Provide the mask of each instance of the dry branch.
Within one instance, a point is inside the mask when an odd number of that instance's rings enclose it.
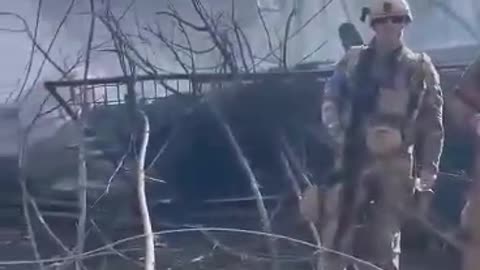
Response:
[[[216,232],[244,234],[246,235],[259,236],[284,240],[306,247],[318,250],[318,247],[308,242],[283,235],[250,230],[237,229],[233,228],[209,227],[205,227],[201,228],[185,228],[159,231],[154,233],[155,236],[162,236],[174,234],[197,232]],[[113,247],[139,239],[145,238],[146,234],[136,235],[121,239],[109,244],[89,251],[82,254],[60,258],[56,258],[42,259],[41,261],[31,260],[4,261],[0,261],[0,266],[29,265],[36,264],[40,262],[54,264],[63,261],[74,260],[81,256],[84,259],[108,255],[113,253],[104,251],[109,250]],[[363,265],[368,269],[377,270],[382,270],[382,269],[366,261],[357,258],[353,256],[323,247],[319,251],[327,251]]]
[[[26,163],[26,156],[27,142],[28,134],[22,130],[21,130],[19,155],[18,160],[18,168],[20,173],[19,178],[19,182],[21,187],[22,193],[22,204],[24,216],[30,240],[35,257],[38,262],[39,269],[44,270],[45,268],[44,263],[41,262],[41,256],[39,252],[38,247],[30,216],[28,194],[27,186]]]
[[[220,52],[223,57],[226,64],[230,69],[233,74],[238,73],[238,68],[235,62],[234,63],[233,54],[229,53],[227,49],[221,41],[218,34],[215,30],[214,25],[211,21],[211,18],[206,14],[205,9],[199,0],[191,0],[191,1],[196,12],[198,14],[207,30],[207,32],[215,45]]]
[[[174,47],[163,34],[160,29],[160,27],[157,27],[157,31],[155,31],[148,26],[144,28],[144,29],[155,36],[163,42],[174,56],[178,64],[179,64],[186,74],[189,74],[190,72],[188,68],[184,62],[182,60],[178,52]]]
[[[284,151],[283,150],[280,154],[280,158],[283,166],[282,166],[285,171],[284,172],[286,175],[299,202],[302,198],[302,194],[300,186],[292,170],[289,160],[288,160]],[[311,231],[313,237],[319,249],[322,247],[322,242],[317,228],[314,222],[308,221],[308,225]]]
[[[272,228],[266,207],[263,201],[262,196],[257,179],[253,172],[251,168],[228,123],[224,120],[222,116],[214,104],[210,104],[210,108],[214,116],[217,120],[220,126],[228,140],[235,153],[237,159],[245,173],[249,181],[251,189],[254,194],[256,201],[264,233],[272,233]],[[279,268],[278,262],[276,259],[278,256],[278,250],[275,242],[277,242],[272,238],[268,238],[267,244],[272,258],[272,270],[278,270]]]
[[[252,71],[254,73],[256,73],[255,62],[255,60],[253,50],[247,37],[244,32],[240,27],[237,22],[233,22],[235,27],[236,27],[236,32],[237,30],[240,34],[242,38],[245,43],[245,45],[247,48],[247,49],[251,63]],[[248,72],[248,70],[245,71]]]
[[[257,2],[256,9],[257,7],[257,13],[260,19],[266,35],[267,36],[267,40],[269,51],[273,52],[274,51],[271,39],[271,35],[268,28],[267,24],[263,15],[263,13]],[[274,52],[273,55],[279,62],[280,60],[280,59]]]
[[[289,40],[295,37],[317,17],[327,9],[329,5],[334,1],[332,0],[328,0],[324,5],[311,16],[297,29],[290,35],[286,39]],[[278,47],[277,45],[276,48],[272,50],[262,57],[259,60],[254,66],[256,66],[260,64],[273,55],[279,50],[283,47],[282,46],[281,43]]]
[[[188,50],[190,57],[191,63],[191,67],[192,73],[195,73],[196,71],[195,58],[193,51],[193,46],[190,38],[182,22],[179,22],[178,25],[179,29],[184,36],[188,46]],[[169,9],[173,12],[178,16],[178,13],[175,8],[171,1],[172,0],[168,0],[168,5]],[[194,92],[196,92],[195,90],[194,88]]]
[[[73,9],[76,0],[71,0],[71,1],[65,13],[56,29],[54,34],[52,38],[46,51],[41,48],[40,46],[36,46],[41,53],[44,57],[32,85],[36,85],[38,81],[43,70],[43,68],[47,60],[61,73],[62,77],[66,77],[71,72],[72,68],[65,70],[60,67],[49,55],[52,48],[56,41],[61,29],[70,15]],[[25,95],[25,100],[29,96],[33,89]],[[21,91],[16,98],[19,99],[21,95]],[[75,68],[76,64],[72,67]],[[32,40],[36,40],[33,37]]]
[[[37,38],[39,25],[43,3],[43,0],[39,0],[36,15],[34,32],[32,40],[32,45],[27,65],[25,77],[16,100],[17,101],[18,101],[26,86],[33,65],[33,61],[35,52],[35,45],[37,42]]]
[[[138,196],[144,231],[145,235],[146,235],[145,240],[146,255],[145,258],[145,270],[155,270],[155,250],[154,237],[150,219],[146,196],[145,189],[145,170],[144,172],[146,154],[148,143],[150,130],[148,117],[143,111],[139,111],[142,117],[144,122],[144,126],[142,134],[142,140],[137,167],[137,188]]]
[[[243,49],[242,39],[239,32],[240,27],[236,21],[235,16],[235,0],[232,0],[231,3],[232,7],[231,8],[231,19],[233,26],[233,30],[238,44],[240,55],[244,68],[244,72],[249,72],[249,70],[244,53],[244,47]]]
[[[35,200],[31,195],[27,193],[28,199],[34,210],[36,215],[40,222],[46,230],[51,238],[57,243],[57,245],[61,247],[67,254],[71,255],[72,253],[59,238],[55,234],[43,217],[43,216]]]
[[[287,70],[287,54],[289,35],[291,24],[294,17],[296,16],[297,12],[296,7],[294,7],[289,14],[289,16],[288,16],[285,28],[285,31],[283,43],[282,63],[283,68],[286,70]]]
[[[83,137],[85,125],[87,109],[87,94],[88,96],[86,85],[83,85],[82,90],[83,95],[82,98],[82,108],[80,111],[79,119],[77,125],[80,136],[78,151],[78,184],[79,188],[78,193],[78,200],[80,212],[79,214],[77,228],[77,241],[75,249],[76,253],[82,253],[84,248],[85,238],[86,238],[85,234],[87,218],[87,189],[88,183],[87,179],[88,175],[87,170],[87,166],[86,145]],[[90,63],[90,57],[92,44],[95,31],[95,9],[94,0],[90,0],[90,7],[91,17],[90,26],[87,44],[87,48],[84,71],[83,77],[86,81],[87,79]],[[81,270],[81,260],[75,260],[75,270]]]
[[[120,66],[124,74],[129,74],[129,70],[133,67],[131,65],[127,67],[127,60],[134,65],[139,68],[147,74],[157,74],[157,71],[164,71],[154,65],[149,61],[143,57],[133,45],[126,34],[124,34],[118,20],[113,15],[110,10],[107,10],[104,16],[98,16],[99,19],[104,25],[112,36],[112,41],[116,50],[112,50],[117,54]],[[130,55],[131,52],[134,55]]]
[[[139,267],[144,267],[145,265],[141,262],[132,258],[131,258],[124,254],[120,251],[116,249],[112,246],[110,249],[112,252],[125,260],[134,264]],[[95,222],[94,220],[91,220],[93,227],[97,232],[101,239],[104,243],[106,245],[110,245],[111,241],[104,235],[99,227]]]
[[[323,41],[320,45],[315,48],[311,53],[309,53],[302,58],[298,63],[302,63],[303,62],[312,56],[316,53],[326,45],[328,41]]]
[[[157,15],[166,15],[173,18],[183,24],[184,24],[197,31],[205,32],[209,31],[208,30],[206,26],[198,26],[182,18],[176,13],[165,11],[159,11],[161,12],[156,12]]]
[[[127,86],[128,96],[129,113],[131,118],[134,129],[132,133],[133,138],[136,138],[138,125],[135,124],[139,114],[143,124],[141,135],[141,144],[137,162],[136,162],[137,194],[145,237],[145,270],[155,270],[155,242],[150,218],[145,189],[145,161],[149,138],[150,129],[148,117],[142,110],[138,110],[136,102],[135,85],[136,69],[137,63],[129,55],[127,50],[133,51],[143,64],[150,68],[150,73],[156,74],[156,70],[154,66],[140,55],[130,43],[128,39],[123,33],[117,21],[109,9],[104,16],[100,16],[100,19],[107,28],[112,36],[112,40],[116,48],[116,52],[123,71],[124,75],[130,78]]]
[[[27,151],[29,136],[35,124],[41,117],[45,116],[48,112],[41,113],[43,110],[49,97],[47,96],[40,105],[38,111],[27,127],[19,130],[21,139],[18,160],[19,180],[22,191],[22,202],[25,218],[27,225],[27,230],[28,230],[34,251],[35,256],[39,258],[36,259],[40,261],[40,256],[35,238],[35,237],[28,208],[28,203],[32,206],[37,218],[45,229],[51,238],[65,251],[68,256],[75,256],[73,252],[68,249],[62,241],[58,238],[45,220],[35,200],[28,191],[27,186],[27,175],[26,173],[28,169],[27,158]],[[43,263],[39,262],[40,268],[43,269]],[[85,269],[82,264],[82,269]],[[65,262],[61,263],[65,265]]]

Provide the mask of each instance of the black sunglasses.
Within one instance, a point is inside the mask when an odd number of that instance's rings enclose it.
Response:
[[[377,18],[373,20],[372,21],[372,25],[377,24],[384,24],[390,21],[395,24],[399,24],[408,22],[409,20],[407,16],[388,16],[390,17]]]

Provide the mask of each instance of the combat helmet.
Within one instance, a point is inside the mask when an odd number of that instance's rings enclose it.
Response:
[[[372,21],[376,19],[387,17],[396,16],[406,16],[409,22],[413,21],[413,17],[410,6],[406,0],[370,0],[370,4],[369,7],[364,7],[362,10],[362,15],[361,19],[363,22],[368,14],[369,18],[369,24],[371,25]]]

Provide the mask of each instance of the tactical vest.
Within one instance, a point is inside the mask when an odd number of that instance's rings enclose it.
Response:
[[[380,156],[394,153],[405,150],[411,151],[413,143],[413,127],[421,105],[426,88],[424,80],[425,75],[423,54],[415,54],[406,48],[401,48],[394,70],[393,79],[393,87],[387,87],[377,84],[371,75],[374,54],[372,50],[365,46],[351,48],[347,60],[347,74],[350,99],[350,109],[347,114],[348,132],[350,137],[354,140],[361,140],[361,142],[371,154]]]

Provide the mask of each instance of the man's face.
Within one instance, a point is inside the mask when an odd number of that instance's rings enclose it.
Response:
[[[377,18],[372,21],[372,27],[376,35],[377,39],[386,42],[391,42],[398,41],[402,37],[404,29],[408,23],[408,17],[404,16],[393,16],[389,17]]]

